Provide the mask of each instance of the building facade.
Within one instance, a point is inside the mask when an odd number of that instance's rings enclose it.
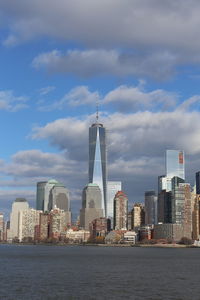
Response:
[[[18,237],[20,242],[27,239],[34,241],[35,230],[35,226],[39,225],[40,215],[41,212],[42,214],[42,211],[37,210],[30,208],[28,209],[19,211],[19,228]]]
[[[26,199],[24,198],[16,198],[12,205],[12,210],[10,216],[10,227],[8,239],[11,240],[15,239],[16,237],[18,240],[19,236],[19,214],[20,210],[25,210],[29,208],[29,205]]]
[[[117,192],[122,190],[122,185],[121,181],[107,181],[107,219],[108,217],[111,221],[111,228],[113,228],[113,224],[114,210],[114,198]]]
[[[49,202],[48,209],[49,211],[55,208],[55,207],[65,211],[70,211],[70,205],[69,192],[66,187],[62,184],[60,183],[56,183],[52,188],[50,191],[49,196]]]
[[[146,191],[145,194],[145,224],[147,225],[152,224],[156,224],[157,222],[157,199],[156,192],[154,191]]]
[[[44,211],[44,207],[45,191],[45,187],[47,183],[47,181],[41,181],[43,182],[38,182],[37,184],[36,199],[36,210],[40,210]]]
[[[89,183],[83,190],[82,195],[82,208],[80,211],[80,226],[86,230],[89,230],[90,224],[94,219],[99,218],[104,216],[104,212],[102,208],[102,193],[100,188],[97,184],[93,183]]]
[[[97,122],[90,127],[89,130],[89,183],[94,183],[98,185],[101,191],[102,195],[101,204],[101,208],[103,211],[103,215],[106,216],[106,211],[107,205],[106,207],[107,199],[107,163],[106,140],[106,131],[102,124],[98,123],[98,119],[97,118]]]
[[[118,191],[114,199],[114,229],[117,230],[125,230],[127,229],[128,217],[128,199],[124,192],[120,191]]]

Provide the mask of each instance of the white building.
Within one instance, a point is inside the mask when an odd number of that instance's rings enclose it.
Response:
[[[9,233],[7,239],[10,240],[14,239],[15,238],[19,238],[19,214],[20,210],[25,210],[29,208],[29,205],[26,199],[22,198],[16,198],[12,205],[12,210],[10,216],[10,228]]]
[[[40,215],[41,212],[42,214],[42,211],[37,210],[30,208],[28,209],[19,211],[19,228],[18,237],[20,242],[23,241],[24,238],[29,238],[34,239],[35,227],[37,225],[39,225]]]

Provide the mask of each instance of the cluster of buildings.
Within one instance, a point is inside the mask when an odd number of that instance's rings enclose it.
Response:
[[[88,183],[84,188],[82,194],[82,203],[80,211],[80,216],[76,224],[72,224],[71,216],[69,191],[64,185],[55,180],[51,180],[37,183],[36,209],[30,208],[28,202],[23,198],[17,198],[13,203],[9,221],[5,224],[2,214],[0,212],[0,240],[11,241],[29,241],[46,242],[53,241],[76,242],[81,242],[132,243],[138,241],[155,239],[153,240],[179,241],[182,237],[199,240],[200,196],[200,172],[196,172],[196,185],[193,189],[189,183],[185,183],[185,167],[184,152],[179,150],[166,150],[166,174],[158,177],[158,191],[146,191],[145,196],[144,203],[135,203],[130,211],[128,211],[128,199],[126,195],[122,190],[122,185],[121,181],[109,181],[107,177],[107,155],[106,130],[103,124],[99,123],[97,114],[96,121],[89,129],[89,170]]]

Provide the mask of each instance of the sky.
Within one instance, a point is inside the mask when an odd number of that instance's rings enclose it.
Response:
[[[135,202],[143,202],[145,191],[157,189],[157,176],[165,174],[165,149],[180,149],[185,151],[186,163],[186,181],[194,185],[195,173],[200,170],[200,41],[199,35],[200,21],[200,2],[196,0],[163,0],[56,0],[31,1],[23,0],[0,0],[0,165],[0,210],[8,219],[12,203],[16,197],[25,197],[35,208],[36,186],[37,181],[53,178],[63,182],[70,191],[72,213],[76,216],[81,206],[81,193],[88,180],[88,127],[95,122],[96,103],[99,102],[99,119],[107,129],[108,159],[108,180],[121,180],[124,192],[128,195],[130,206]]]

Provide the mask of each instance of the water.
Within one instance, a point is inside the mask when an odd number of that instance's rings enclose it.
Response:
[[[51,300],[74,299],[128,299],[139,300],[143,299],[152,300],[200,300],[200,249],[184,249],[136,248],[132,247],[128,248],[66,246],[42,246],[0,245],[0,300],[27,300],[32,299],[43,300],[47,299]]]

